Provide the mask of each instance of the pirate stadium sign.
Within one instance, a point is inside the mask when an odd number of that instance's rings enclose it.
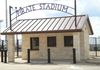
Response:
[[[74,12],[74,8],[72,8],[72,7],[60,4],[52,3],[37,3],[39,4],[35,4],[24,7],[18,7],[20,8],[16,7],[14,8],[17,10],[10,15],[16,14],[15,18],[14,19],[26,13],[27,13],[38,10],[54,10],[59,11],[72,15],[74,15],[73,10]],[[10,8],[12,8],[11,5]]]

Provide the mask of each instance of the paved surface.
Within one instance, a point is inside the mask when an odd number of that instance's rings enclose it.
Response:
[[[53,63],[49,64],[47,64],[46,60],[45,62],[41,61],[43,62],[37,61],[35,61],[28,64],[27,62],[26,64],[27,61],[22,60],[18,58],[15,60],[15,63],[1,63],[0,61],[0,70],[100,70],[100,57],[96,57],[96,59],[93,59],[89,60],[89,63],[82,63],[72,64],[72,62],[68,61],[70,62],[63,61],[65,62],[57,62],[59,61],[55,62],[53,60]],[[94,63],[91,63],[92,62]]]
[[[36,62],[38,63],[34,62],[27,64],[26,61],[23,61],[19,59],[17,59],[15,63],[5,63],[7,64],[3,63],[0,62],[0,70],[100,70],[100,64],[96,64],[86,63],[80,63],[74,64],[67,62],[63,62],[61,63],[57,62],[59,63],[55,62],[57,63],[47,64],[47,62],[41,62],[43,63],[38,62],[40,63]]]

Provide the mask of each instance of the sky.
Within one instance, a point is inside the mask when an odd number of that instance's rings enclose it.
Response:
[[[100,36],[100,30],[99,32],[100,28],[99,29],[100,25],[100,7],[99,9],[100,5],[100,0],[76,0],[77,2],[77,14],[85,14],[89,16],[90,20],[94,33],[93,37],[94,36],[96,36],[96,37]],[[7,4],[8,4],[7,7],[8,8],[9,8],[9,5],[13,7],[23,7],[34,4],[39,3],[55,3],[62,4],[68,6],[70,6],[74,8],[74,0],[7,0]],[[34,18],[37,17],[35,18],[42,17],[40,18],[45,17],[53,17],[58,16],[56,17],[61,16],[65,16],[66,14],[61,12],[53,11],[51,14],[51,11],[37,11],[32,14],[34,17]],[[0,20],[4,20],[3,21],[1,24],[1,28],[2,26],[1,30],[4,30],[5,22],[5,11],[6,13],[5,8],[5,2],[6,0],[0,0]],[[7,8],[8,12],[9,10]],[[12,12],[14,10],[13,8]]]

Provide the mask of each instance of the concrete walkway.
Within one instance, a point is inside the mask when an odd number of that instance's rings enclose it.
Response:
[[[0,70],[100,70],[100,64],[96,64],[86,63],[81,63],[73,64],[68,62],[58,63],[60,62],[56,63],[54,62],[50,64],[47,64],[47,62],[43,63],[38,63],[32,62],[28,64],[29,63],[25,63],[27,62],[23,60],[23,61],[20,59],[16,59],[16,62],[14,63],[5,63],[7,64],[3,63],[0,62]]]

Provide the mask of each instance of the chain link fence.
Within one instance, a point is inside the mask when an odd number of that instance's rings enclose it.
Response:
[[[93,56],[97,56],[95,57],[99,56],[100,58],[100,37],[90,37],[89,41],[90,43],[90,55]]]
[[[100,51],[100,37],[90,37],[89,41],[90,43],[90,51],[97,51],[95,50]]]
[[[7,40],[0,40],[0,51],[1,49],[1,48],[5,49],[9,49],[7,47],[7,42],[8,44]],[[20,39],[18,39],[19,50],[20,49],[21,49],[22,44],[22,40]],[[17,47],[17,41],[15,41],[15,51]],[[2,46],[3,46],[3,47],[2,48]]]

